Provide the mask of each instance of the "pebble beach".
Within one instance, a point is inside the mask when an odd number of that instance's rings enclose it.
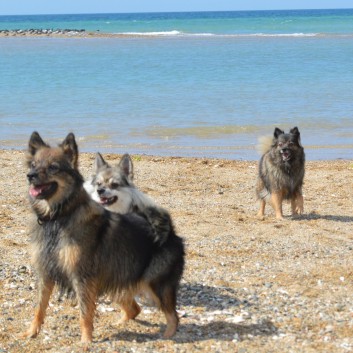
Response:
[[[175,336],[168,340],[163,339],[159,331],[164,328],[164,316],[155,308],[147,303],[142,303],[142,311],[138,318],[124,325],[118,324],[121,309],[106,298],[101,298],[97,304],[93,342],[88,350],[92,352],[236,352],[240,353],[271,352],[353,352],[353,234],[352,229],[353,190],[352,186],[353,160],[319,161],[307,161],[304,188],[304,215],[294,218],[290,216],[290,205],[284,204],[284,221],[276,220],[271,208],[267,207],[265,219],[259,220],[256,215],[259,206],[255,196],[257,162],[199,158],[157,157],[133,154],[135,185],[170,211],[179,235],[184,238],[186,246],[186,268],[181,284],[178,300],[180,326]],[[1,226],[0,231],[0,352],[81,352],[78,308],[69,300],[59,301],[57,293],[52,297],[41,333],[34,339],[23,339],[19,336],[30,324],[36,300],[36,276],[31,267],[28,243],[30,234],[29,223],[32,216],[27,198],[28,189],[23,151],[1,150],[0,155],[0,178],[2,186],[0,209]],[[86,177],[90,176],[95,154],[81,153],[79,162],[81,173]],[[106,160],[114,164],[119,161],[121,155],[105,154]]]

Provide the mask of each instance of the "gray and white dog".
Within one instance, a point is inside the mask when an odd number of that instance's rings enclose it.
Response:
[[[135,186],[133,182],[134,174],[133,162],[129,154],[124,154],[118,164],[114,166],[105,161],[101,154],[97,153],[94,165],[92,177],[84,183],[84,187],[91,197],[109,211],[122,214],[134,212],[139,214],[145,217],[151,225],[155,233],[155,240],[163,243],[164,238],[166,238],[172,225],[170,216],[168,211],[158,205],[149,197]]]
[[[143,212],[146,207],[157,207],[155,202],[145,194],[135,187],[133,180],[134,177],[133,164],[132,160],[129,154],[124,154],[119,162],[115,167],[106,162],[100,153],[97,153],[94,164],[94,168],[92,177],[84,183],[84,187],[94,200],[110,211],[123,214],[135,211]]]

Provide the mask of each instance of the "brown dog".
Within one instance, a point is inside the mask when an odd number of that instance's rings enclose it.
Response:
[[[33,255],[33,262],[39,277],[39,302],[30,328],[24,335],[28,337],[36,337],[43,323],[50,296],[55,284],[66,291],[74,292],[77,298],[80,312],[81,340],[86,343],[92,341],[93,321],[97,297],[106,294],[117,300],[124,312],[123,320],[134,319],[140,312],[140,308],[133,297],[141,291],[148,292],[166,316],[167,327],[163,336],[170,337],[175,334],[178,324],[176,305],[177,291],[184,267],[184,247],[182,239],[176,235],[169,214],[163,209],[145,207],[143,215],[129,213],[124,215],[110,212],[91,199],[83,187],[83,179],[78,170],[78,150],[74,136],[71,132],[58,147],[52,148],[42,140],[38,133],[34,132],[29,141],[28,165],[30,170],[27,176],[30,186],[29,193],[31,206],[37,218],[32,234],[31,242]],[[151,226],[150,220],[161,223],[160,226]]]
[[[282,204],[283,200],[291,200],[292,215],[303,214],[303,203],[302,188],[305,170],[305,158],[304,149],[301,145],[300,138],[300,133],[297,127],[293,127],[288,134],[278,128],[275,128],[273,138],[270,144],[262,146],[263,154],[259,163],[259,173],[256,191],[257,195],[260,200],[260,209],[258,215],[262,218],[264,215],[266,202],[270,202],[274,209],[276,218],[283,219]]]

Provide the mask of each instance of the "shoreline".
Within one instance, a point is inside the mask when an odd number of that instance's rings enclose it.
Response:
[[[117,147],[107,146],[88,146],[82,148],[83,144],[81,140],[79,149],[80,153],[89,155],[98,152],[111,155],[121,155],[128,153],[134,156],[155,158],[179,158],[202,159],[253,162],[258,162],[261,157],[256,146],[231,146],[228,148],[224,147],[205,146],[201,147],[195,146],[173,146],[169,148],[166,146],[160,147],[152,146],[121,146]],[[306,158],[306,162],[329,162],[340,161],[353,162],[353,145],[342,145],[336,146],[332,145],[312,146],[304,146]],[[1,141],[0,153],[6,151],[23,152],[27,149],[21,145],[21,147],[8,147],[4,146],[4,141]],[[327,158],[330,151],[342,151],[342,157],[339,156],[331,158]],[[323,154],[326,158],[320,158]]]

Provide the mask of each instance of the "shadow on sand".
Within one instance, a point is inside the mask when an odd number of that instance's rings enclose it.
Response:
[[[300,216],[294,217],[293,216],[293,220],[298,220],[296,221],[305,220],[326,220],[330,221],[341,222],[346,223],[353,222],[353,217],[351,216],[328,215],[322,215],[314,213],[308,213],[310,214],[305,214]]]
[[[195,323],[187,323],[183,324],[183,318],[181,318],[180,325],[176,334],[172,339],[175,343],[188,343],[212,339],[227,341],[232,341],[235,337],[238,341],[246,339],[248,335],[257,336],[269,336],[276,335],[278,331],[274,324],[268,320],[261,320],[257,323],[232,323],[218,318],[211,322],[198,322],[195,316]],[[186,307],[191,306],[203,307],[208,311],[233,309],[241,304],[246,307],[252,304],[246,300],[241,301],[235,297],[236,292],[233,288],[223,287],[218,288],[192,283],[185,283],[181,285],[178,300],[179,305]],[[129,331],[125,329],[109,337],[109,340],[120,340],[142,342],[159,340],[163,337],[161,333],[151,334],[152,333],[144,334],[140,332]],[[137,319],[136,322],[147,327],[155,327],[157,331],[160,324],[151,323],[144,320]],[[165,329],[163,313],[161,314],[162,333]],[[186,309],[186,314],[188,318],[187,307]]]
[[[277,329],[269,320],[258,324],[236,324],[218,320],[205,324],[202,323],[198,324],[185,324],[181,323],[175,336],[170,339],[177,343],[191,343],[197,341],[202,341],[212,339],[224,341],[232,341],[235,337],[239,341],[246,339],[248,335],[257,336],[269,336],[276,335]],[[151,334],[153,333],[146,334],[131,331],[123,330],[109,337],[109,340],[114,341],[121,341],[119,340],[142,343],[150,341],[154,341],[162,339],[161,333]],[[146,325],[145,321],[136,320],[143,325]],[[162,326],[162,331],[165,329]],[[145,326],[151,326],[151,324],[147,325]],[[155,324],[156,328],[159,326]]]

